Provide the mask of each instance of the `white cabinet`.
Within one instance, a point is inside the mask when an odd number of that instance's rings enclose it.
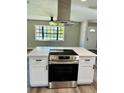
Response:
[[[95,66],[94,71],[94,82],[97,83],[97,68]]]
[[[83,67],[79,67],[79,71],[78,74],[79,72],[78,79],[78,84],[89,84],[93,82],[93,78],[94,70],[93,71],[92,67],[88,67],[82,66]]]
[[[95,57],[80,57],[79,63],[78,76],[78,84],[91,84],[93,81],[94,71],[93,66],[95,63]]]
[[[87,67],[95,65],[95,57],[79,57],[79,66],[89,66]]]
[[[29,60],[29,73],[30,77],[29,75],[30,81],[30,85],[33,86],[48,86],[48,62],[47,57],[30,57]]]

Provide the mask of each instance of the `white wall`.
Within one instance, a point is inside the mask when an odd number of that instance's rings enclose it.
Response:
[[[97,27],[97,23],[89,22],[87,20],[82,22],[81,21],[80,35],[80,47],[83,47],[87,49],[91,49],[96,50],[97,46],[97,29],[96,30],[96,32],[94,33],[89,32],[88,29],[90,28],[97,28]],[[87,39],[88,39],[88,40],[87,41]]]
[[[88,21],[84,21],[80,23],[82,24],[81,25],[80,36],[80,47],[85,47],[85,40],[86,34],[88,23]]]

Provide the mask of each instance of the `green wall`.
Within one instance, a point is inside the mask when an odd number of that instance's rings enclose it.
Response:
[[[88,21],[88,26],[97,26],[97,23],[89,22]]]
[[[35,38],[34,34],[35,36],[34,25],[46,25],[49,23],[45,21],[35,20],[28,20],[27,23],[27,48],[33,48],[39,46],[79,46],[79,42],[80,36],[79,38],[80,34],[80,23],[76,22],[75,23],[74,25],[70,26],[65,26],[65,32],[64,41],[36,41]]]

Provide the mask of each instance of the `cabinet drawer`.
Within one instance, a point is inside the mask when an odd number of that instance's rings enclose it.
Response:
[[[48,64],[48,59],[47,58],[37,57],[35,58],[30,58],[29,61],[31,66],[43,66]]]
[[[82,66],[91,66],[95,64],[95,57],[82,57],[80,58],[79,59],[79,65]]]

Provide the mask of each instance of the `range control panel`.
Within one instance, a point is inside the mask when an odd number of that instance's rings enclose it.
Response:
[[[75,60],[73,61],[78,60],[79,60],[79,56],[71,56],[73,55],[69,56],[65,55],[67,56],[63,55],[64,56],[60,55],[62,56],[58,55],[50,55],[49,58],[49,60],[57,60],[55,61],[60,60]]]

